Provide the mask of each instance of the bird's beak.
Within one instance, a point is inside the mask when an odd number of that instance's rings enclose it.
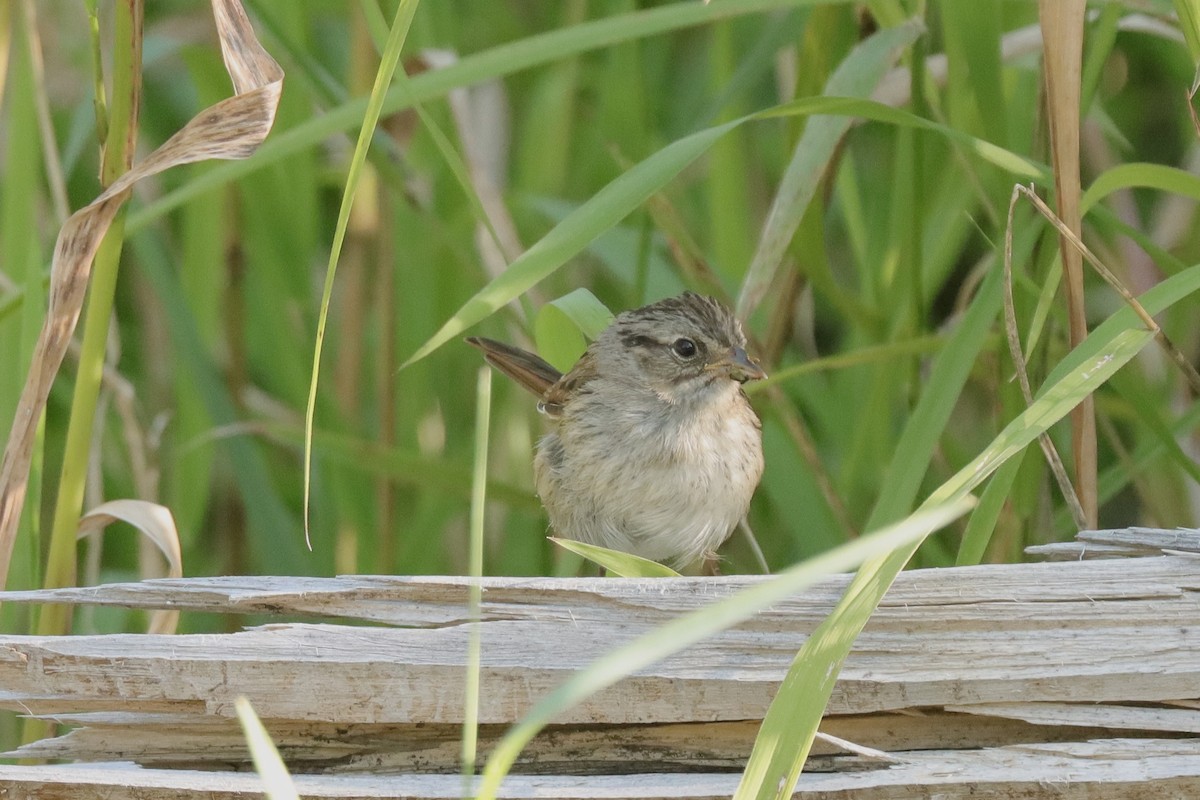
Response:
[[[740,383],[767,378],[766,374],[760,366],[752,360],[745,350],[739,347],[735,347],[730,350],[723,361],[718,364],[727,370],[730,378]]]

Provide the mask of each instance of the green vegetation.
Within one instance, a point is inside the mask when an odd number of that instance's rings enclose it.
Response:
[[[542,427],[528,394],[500,379],[492,387],[486,470],[476,468],[479,353],[460,341],[466,331],[537,346],[564,368],[613,312],[692,288],[737,304],[771,379],[754,387],[768,466],[748,520],[773,570],[782,570],[904,519],[920,506],[962,513],[965,494],[980,490],[976,509],[927,539],[935,514],[879,547],[829,564],[868,565],[829,625],[830,638],[801,653],[786,688],[796,698],[813,694],[804,678],[836,665],[898,568],[1020,560],[1024,546],[1071,537],[1074,518],[1033,439],[1046,427],[1076,485],[1097,497],[1099,525],[1194,525],[1196,396],[1118,295],[1084,266],[1082,290],[1070,294],[1093,334],[1073,351],[1058,232],[1021,199],[1012,218],[1013,310],[1037,400],[1027,412],[1005,336],[1004,250],[1014,183],[1030,184],[1056,209],[1055,194],[1078,198],[1085,240],[1194,362],[1198,348],[1197,130],[1187,102],[1200,49],[1192,2],[1164,3],[1099,4],[1087,17],[1078,75],[1081,113],[1047,93],[1035,2],[767,1],[641,4],[628,0],[552,3],[246,2],[255,30],[287,74],[274,132],[249,159],[179,167],[142,183],[97,258],[89,303],[40,428],[6,587],[127,580],[158,567],[139,539],[114,529],[100,557],[73,564],[73,519],[103,500],[130,497],[162,503],[176,517],[186,575],[384,573],[576,574],[582,559],[552,544],[532,487],[531,454]],[[49,257],[61,222],[122,172],[131,124],[142,156],[230,91],[206,3],[149,3],[143,28],[129,8],[0,1],[0,280],[0,425],[13,419],[46,307]],[[795,736],[775,753],[756,751],[745,792],[790,774],[804,726],[779,702],[766,723]],[[1057,423],[1084,397],[1094,397],[1096,424],[1074,423],[1098,453],[1098,469],[1076,472],[1071,425]],[[1048,122],[1080,144],[1081,181],[1057,188]],[[110,610],[75,622],[75,630],[139,630],[144,615]],[[735,534],[723,572],[758,572],[752,548]],[[3,631],[37,631],[26,608],[2,607]],[[318,383],[311,383],[318,328],[327,307]],[[183,631],[240,623],[184,617]],[[1057,29],[1046,41],[1062,49],[1072,38]],[[744,597],[728,621],[756,607]]]

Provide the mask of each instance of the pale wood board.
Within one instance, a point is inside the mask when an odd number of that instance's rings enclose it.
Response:
[[[1194,531],[1083,533],[1071,561],[904,572],[857,641],[831,698],[822,731],[900,760],[891,766],[819,740],[801,783],[801,798],[1015,797],[1148,798],[1200,795],[1200,540]],[[0,795],[44,797],[246,797],[258,795],[255,777],[208,769],[246,769],[247,755],[232,707],[236,696],[248,696],[311,797],[459,797],[462,785],[458,770],[468,632],[465,577],[353,576],[333,579],[268,577],[188,579],[0,595],[0,601],[54,601],[288,618],[347,619],[354,624],[279,622],[228,634],[171,636],[127,635],[48,637],[0,635],[0,705],[76,726],[69,734],[29,745],[22,755],[107,762],[129,759],[162,768],[0,767]],[[630,677],[564,713],[525,750],[505,788],[510,797],[728,797],[767,708],[796,651],[837,602],[848,579],[837,575]],[[480,757],[537,701],[605,652],[767,578],[725,577],[670,580],[491,578],[483,579]],[[1176,553],[1135,558],[1093,559],[1097,547],[1109,555]]]
[[[1102,704],[1026,703],[979,704],[968,706],[946,706],[945,711],[1018,720],[1041,726],[1067,726],[1100,728],[1112,730],[1131,729],[1146,731],[1166,731],[1200,735],[1200,710],[1180,708],[1166,708]]]
[[[1123,558],[1156,555],[1166,552],[1181,553],[1200,553],[1200,531],[1184,528],[1168,530],[1132,527],[1130,528],[1079,532],[1074,541],[1054,543],[1029,547],[1027,553],[1050,559],[1063,560],[1110,558]]]
[[[748,759],[760,721],[745,721],[619,726],[552,726],[526,747],[517,763],[517,772],[600,773],[618,771],[686,771],[739,768]],[[39,741],[22,749],[24,757],[106,761],[136,760],[140,764],[194,767],[242,764],[248,755],[244,738],[236,720],[208,716],[175,714],[147,715],[119,712],[53,716],[61,723],[80,726],[59,737]],[[460,762],[462,727],[457,725],[365,725],[267,720],[266,727],[286,760],[299,771],[455,772]],[[862,746],[887,751],[983,748],[1018,742],[1035,743],[1112,737],[1131,725],[1083,728],[1063,724],[1041,725],[1000,717],[983,717],[933,711],[825,718],[821,731]],[[826,758],[846,751],[818,738],[806,769],[812,771],[832,768]],[[488,725],[479,730],[480,757],[485,757],[509,726]]]
[[[1192,740],[1114,740],[1048,745],[1030,745],[969,751],[931,751],[906,754],[902,764],[866,770],[802,775],[795,796],[804,800],[914,800],[933,797],[1052,798],[1059,800],[1157,800],[1200,796],[1200,744]],[[237,800],[261,797],[261,785],[254,774],[71,765],[67,766],[0,766],[0,785],[9,795],[43,800],[94,797],[110,800]],[[678,774],[643,773],[627,775],[565,776],[509,775],[499,796],[513,800],[556,798],[563,800],[713,800],[730,797],[739,782],[737,773]],[[302,775],[295,778],[300,794],[309,798],[443,800],[462,797],[462,778],[454,775]]]
[[[1025,701],[1076,702],[1153,702],[1197,697],[1200,690],[1200,561],[1190,555],[1149,558],[916,571],[903,575],[855,645],[828,706],[828,714],[860,714],[915,707]],[[47,713],[81,710],[152,710],[233,716],[233,699],[245,693],[264,718],[362,723],[461,723],[468,627],[462,620],[463,579],[336,579],[334,591],[319,592],[312,578],[289,588],[288,580],[240,578],[234,593],[241,608],[250,594],[275,608],[327,609],[332,598],[344,614],[365,580],[370,586],[368,615],[387,606],[394,621],[411,627],[360,627],[326,624],[281,624],[221,635],[0,636],[0,698],[7,707]],[[514,579],[489,578],[482,630],[481,723],[512,723],[568,676],[613,648],[651,630],[664,619],[699,607],[761,578],[712,580]],[[761,719],[797,649],[836,601],[837,585],[822,585],[638,673],[560,715],[558,723],[620,724]],[[196,581],[204,607],[219,610],[217,580]],[[187,597],[186,581],[160,590]],[[111,590],[90,589],[93,600]],[[115,587],[126,598],[130,587]]]

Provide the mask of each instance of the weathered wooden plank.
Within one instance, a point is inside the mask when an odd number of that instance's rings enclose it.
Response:
[[[1138,527],[1131,528],[1083,531],[1076,535],[1076,540],[1089,543],[1117,545],[1153,552],[1181,552],[1200,553],[1200,530],[1183,528],[1169,530]]]
[[[453,576],[348,576],[330,579],[261,576],[149,580],[136,583],[0,594],[2,602],[61,602],[230,613],[303,615],[352,618],[411,627],[457,625],[465,619],[468,578]],[[1199,563],[1184,556],[1109,562],[1014,564],[909,571],[901,574],[880,608],[938,605],[977,604],[1015,600],[1045,601],[1157,596],[1169,598],[1200,588]],[[712,578],[646,579],[596,578],[483,578],[483,613],[486,620],[557,618],[573,621],[581,619],[635,619],[647,622],[663,621],[768,579],[761,576],[724,576]],[[823,614],[836,602],[848,581],[845,576],[834,576],[759,615],[746,625],[766,625],[778,615]]]
[[[236,696],[248,695],[262,716],[285,719],[334,719],[346,722],[460,722],[464,688],[465,626],[435,629],[372,629],[296,624],[221,636],[87,636],[63,638],[0,636],[0,678],[8,707],[37,709],[37,698],[70,698],[87,701],[90,709],[124,709],[129,701],[151,701],[174,712],[203,702],[206,713],[231,717]],[[1018,701],[1156,701],[1192,696],[1200,681],[1200,608],[1192,601],[1172,613],[1160,608],[1156,617],[1130,609],[1132,619],[1079,629],[1054,629],[1027,610],[1007,620],[1007,609],[997,606],[993,629],[940,629],[937,614],[922,622],[911,615],[898,630],[865,632],[844,667],[830,704],[830,714],[867,713],[907,707]],[[558,722],[611,724],[761,718],[804,635],[729,631],[628,678],[562,714]],[[550,626],[540,623],[507,622],[484,626],[480,718],[484,722],[513,722],[578,668],[645,629],[630,624],[619,630],[594,625]],[[1053,603],[1045,605],[1042,613],[1055,615]]]
[[[1182,528],[1170,530],[1130,527],[1132,528],[1084,531],[1077,534],[1075,541],[1033,546],[1026,549],[1027,553],[1041,557],[1059,560],[1129,558],[1168,553],[1200,553],[1200,531]]]
[[[911,574],[872,619],[847,660],[829,707],[830,714],[870,713],[913,707],[1025,701],[1074,702],[1161,701],[1195,696],[1200,675],[1200,560],[1171,556],[1116,562],[1049,563],[971,573],[943,569]],[[158,711],[192,711],[200,701],[206,713],[231,717],[234,697],[246,693],[264,717],[353,723],[460,723],[468,628],[451,597],[458,598],[466,583],[452,579],[378,580],[371,602],[419,606],[418,597],[436,597],[424,619],[441,618],[441,623],[396,629],[296,624],[264,627],[230,635],[29,637],[0,635],[0,679],[6,706],[35,711],[124,710],[131,703],[153,703]],[[574,671],[651,629],[664,617],[701,607],[736,583],[694,581],[535,581],[494,579],[483,631],[482,723],[512,723]],[[558,723],[631,724],[761,718],[795,652],[838,595],[827,586],[795,598],[632,676],[563,714]],[[314,583],[290,597],[310,600]],[[240,578],[240,593],[254,582]]]
[[[828,733],[902,758],[891,769],[819,744],[809,769],[854,770],[825,785],[806,774],[803,797],[853,798],[969,795],[1087,797],[1185,796],[1197,788],[1200,749],[1200,560],[1193,555],[914,571],[901,576],[847,658],[829,706]],[[364,577],[331,579],[253,578],[200,579],[3,595],[0,600],[84,602],[229,613],[308,615],[387,622],[386,628],[307,623],[271,625],[226,635],[0,636],[0,705],[82,726],[64,737],[32,744],[23,755],[81,759],[136,759],[148,765],[243,767],[247,755],[232,712],[235,697],[248,695],[294,768],[313,773],[310,796],[459,796],[458,778],[422,783],[419,775],[393,778],[332,773],[454,771],[457,765],[468,633],[465,578]],[[796,651],[838,600],[847,579],[836,576],[617,684],[563,714],[522,756],[513,796],[682,797],[728,796],[737,776],[695,774],[695,770],[737,770],[744,764],[759,723]],[[484,753],[508,727],[579,668],[664,623],[765,579],[736,577],[715,579],[486,579],[482,622],[481,747]],[[256,788],[181,768],[172,775],[152,770],[123,774],[113,796],[247,796]],[[105,791],[99,772],[12,773],[15,786],[45,797],[89,796]],[[1148,551],[1128,532],[1097,532],[1087,546]],[[1193,532],[1161,532],[1152,546],[1187,552]],[[637,770],[636,782],[607,773]],[[148,775],[164,782],[134,790]]]
[[[551,726],[525,748],[516,764],[516,772],[583,774],[741,768],[747,760],[760,725],[757,720],[625,726]],[[134,761],[145,766],[214,767],[242,764],[248,759],[245,740],[237,720],[199,715],[114,713],[55,715],[49,718],[66,725],[78,726],[65,735],[28,744],[16,754],[26,758],[95,761]],[[375,725],[265,720],[272,739],[294,771],[459,772],[462,727],[459,725]],[[1033,724],[1020,720],[933,711],[825,718],[821,731],[863,747],[884,751],[984,748],[1014,743],[1064,742],[1129,735],[1129,724],[1124,730]],[[810,772],[830,768],[824,758],[847,752],[842,748],[818,738],[806,767]],[[485,724],[478,732],[479,753],[486,755],[510,726]]]
[[[886,800],[935,796],[940,798],[1017,797],[1027,800],[1159,800],[1165,797],[1192,797],[1200,795],[1200,740],[1116,740],[997,748],[972,751],[933,751],[905,753],[903,763],[888,767],[803,775],[794,796],[806,800]],[[0,766],[0,784],[10,795],[47,800],[104,797],[108,800],[242,800],[261,796],[261,784],[254,774],[79,765],[73,766]],[[629,775],[559,776],[510,775],[505,781],[501,796],[514,800],[553,797],[565,800],[656,800],[714,799],[730,797],[740,777],[734,773],[678,774],[642,773]],[[295,780],[302,795],[313,798],[443,800],[462,796],[461,778],[451,775],[301,775]]]
[[[1087,544],[1076,542],[1057,542],[1041,545],[1030,546],[1025,549],[1026,554],[1053,561],[1076,561],[1088,559],[1127,559],[1147,555],[1146,551],[1121,545],[1097,544]]]
[[[948,706],[947,711],[1019,720],[1042,726],[1073,726],[1112,729],[1133,729],[1147,731],[1167,731],[1200,734],[1200,710],[1100,704],[1024,703],[1011,703],[991,704],[986,703],[970,706]]]

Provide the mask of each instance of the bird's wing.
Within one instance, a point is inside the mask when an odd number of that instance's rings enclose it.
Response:
[[[490,339],[479,337],[469,337],[465,341],[483,351],[486,361],[533,394],[541,398],[554,386],[558,383],[563,376],[557,369],[533,353]]]
[[[596,362],[589,349],[579,360],[569,372],[547,389],[542,398],[540,409],[549,416],[556,417],[561,415],[564,407],[572,398],[578,395],[585,385],[598,375]]]

